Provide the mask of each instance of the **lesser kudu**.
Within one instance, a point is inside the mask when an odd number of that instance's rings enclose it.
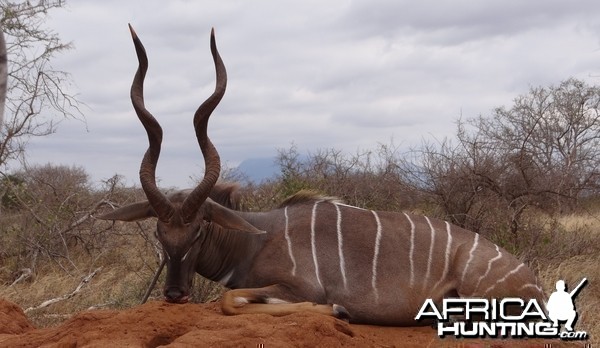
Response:
[[[167,260],[167,275],[164,294],[168,302],[187,302],[194,271],[231,289],[222,298],[222,309],[225,314],[260,313],[283,315],[299,311],[311,311],[348,319],[352,322],[391,325],[416,325],[415,316],[426,299],[431,298],[438,301],[447,296],[461,296],[495,298],[514,297],[542,299],[543,294],[532,271],[508,252],[477,234],[437,219],[397,212],[373,211],[346,205],[334,198],[301,192],[287,199],[276,209],[265,212],[243,212],[232,208],[231,190],[217,182],[220,167],[218,153],[207,135],[208,118],[223,96],[226,85],[226,72],[211,33],[211,49],[215,63],[217,80],[215,92],[198,109],[194,118],[194,125],[206,166],[205,176],[196,188],[166,196],[158,189],[155,180],[155,170],[161,146],[162,132],[160,125],[144,107],[142,87],[147,66],[146,53],[138,37],[132,29],[139,65],[131,91],[133,105],[148,134],[149,147],[141,163],[140,179],[148,200],[117,209],[100,217],[104,219],[128,221],[157,217],[157,232]]]

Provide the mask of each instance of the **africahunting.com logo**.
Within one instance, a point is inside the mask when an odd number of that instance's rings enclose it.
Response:
[[[577,317],[574,300],[588,280],[584,277],[573,290],[567,293],[565,281],[561,280],[556,282],[556,290],[551,294],[545,307],[547,312],[543,308],[535,299],[525,300],[518,298],[505,298],[500,300],[492,299],[468,298],[444,299],[440,308],[431,299],[425,300],[414,320],[432,319],[437,321],[437,330],[440,337],[451,336],[469,338],[483,338],[487,337],[498,338],[510,337],[515,338],[560,338],[564,340],[583,340],[588,338],[587,331],[576,331],[574,327]]]

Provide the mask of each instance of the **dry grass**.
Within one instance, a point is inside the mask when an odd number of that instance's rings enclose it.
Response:
[[[70,298],[43,308],[31,310],[27,314],[36,327],[46,327],[60,323],[74,314],[91,307],[102,308],[123,308],[130,307],[138,303],[145,289],[147,279],[142,279],[139,275],[122,268],[109,266],[103,268],[81,291]],[[19,304],[24,310],[28,308],[38,306],[47,300],[59,297],[73,292],[87,274],[81,274],[77,276],[69,276],[62,272],[52,272],[37,277],[34,281],[13,286],[0,288],[0,297]],[[151,278],[152,274],[146,275]]]
[[[584,213],[561,216],[557,219],[563,229],[560,229],[561,235],[556,235],[546,256],[537,259],[538,267],[538,275],[547,294],[551,293],[555,287],[555,282],[560,279],[564,280],[569,288],[575,287],[584,277],[588,279],[587,285],[581,290],[575,300],[576,309],[579,315],[575,330],[587,332],[593,346],[600,344],[600,284],[600,219],[596,218],[599,214]],[[574,255],[575,250],[579,253]]]
[[[600,277],[600,252],[595,255],[585,255],[573,257],[557,264],[552,264],[541,270],[539,276],[547,293],[550,293],[555,287],[555,282],[560,279],[564,280],[568,287],[574,287],[584,278],[588,279],[587,285],[581,290],[575,300],[576,309],[579,315],[578,320],[575,327],[577,331],[587,331],[592,343],[600,344],[600,313],[598,310],[600,307]]]
[[[46,261],[39,262],[34,277],[11,286],[11,279],[0,279],[0,297],[16,303],[24,309],[38,306],[45,301],[72,293],[85,277],[97,269],[101,268],[91,280],[74,296],[46,307],[29,311],[28,316],[37,327],[44,327],[57,324],[68,318],[73,314],[91,307],[102,308],[125,308],[133,306],[140,302],[157,266],[157,261],[153,249],[133,226],[128,226],[126,232],[112,235],[110,244],[105,245],[102,250],[92,254],[84,250],[75,250],[71,255],[71,260],[76,267],[67,268],[68,273],[56,263]]]
[[[91,308],[105,308],[116,309],[129,308],[139,304],[150,284],[159,263],[156,251],[148,240],[152,226],[143,226],[142,230],[134,224],[121,223],[115,226],[114,230],[105,233],[111,233],[110,243],[103,246],[102,250],[92,254],[83,250],[74,250],[70,257],[78,269],[70,268],[67,273],[54,262],[40,262],[35,275],[31,278],[11,286],[12,279],[8,277],[8,272],[0,272],[0,297],[15,303],[25,310],[29,308],[38,306],[45,301],[72,293],[87,275],[101,267],[100,271],[72,297],[45,307],[28,311],[27,315],[36,327],[46,327],[59,324],[76,313]],[[197,276],[194,283],[193,294],[194,300],[198,302],[206,302],[218,300],[222,294],[224,288],[218,284]],[[163,272],[157,284],[149,298],[162,298],[161,285],[164,281],[166,271]],[[0,263],[0,269],[9,267]]]

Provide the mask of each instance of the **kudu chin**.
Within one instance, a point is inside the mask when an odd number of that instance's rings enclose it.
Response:
[[[211,35],[211,50],[216,70],[216,87],[214,93],[196,110],[193,127],[205,161],[205,176],[197,187],[166,196],[157,188],[155,174],[162,138],[162,130],[156,119],[144,108],[143,83],[148,64],[145,50],[135,32],[131,29],[139,64],[131,89],[133,106],[148,135],[149,147],[143,158],[140,170],[140,180],[148,201],[131,204],[103,215],[101,219],[129,221],[157,217],[157,234],[167,261],[167,277],[164,294],[168,301],[180,303],[188,300],[191,280],[195,272],[232,289],[223,296],[222,309],[225,314],[259,313],[284,315],[300,311],[312,311],[360,323],[392,325],[418,325],[414,318],[427,298],[439,303],[446,297],[462,297],[543,299],[543,292],[531,270],[508,252],[477,234],[436,219],[403,213],[367,210],[347,205],[334,198],[303,191],[287,199],[276,209],[265,212],[245,212],[237,210],[236,186],[216,182],[220,171],[219,155],[207,135],[208,118],[224,94],[227,80],[225,68],[216,48],[213,31]]]

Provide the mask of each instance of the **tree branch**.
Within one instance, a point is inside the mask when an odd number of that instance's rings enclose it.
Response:
[[[43,308],[47,307],[54,304],[71,298],[80,292],[85,285],[90,282],[93,277],[100,271],[102,270],[102,267],[99,267],[82,279],[82,280],[79,284],[72,292],[43,302],[37,306],[27,308],[23,311],[26,313]]]

